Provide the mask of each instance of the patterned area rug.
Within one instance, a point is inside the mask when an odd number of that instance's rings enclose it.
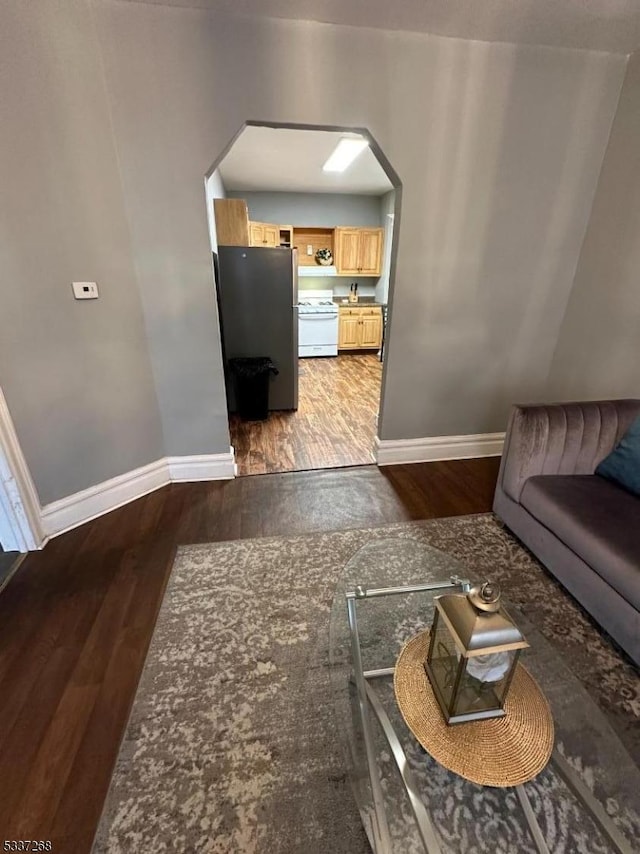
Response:
[[[523,547],[489,514],[370,529],[189,546],[179,550],[119,757],[94,848],[95,854],[128,854],[132,851],[297,854],[357,854],[370,851],[347,780],[336,727],[328,670],[329,616],[336,585],[343,567],[359,548],[374,539],[393,537],[413,539],[445,551],[474,567],[473,577],[489,576],[499,582],[511,602],[523,609],[536,628],[551,641],[607,717],[635,761],[640,763],[640,679],[636,669]],[[495,846],[495,839],[480,847],[475,842],[451,847],[452,851],[520,852],[530,847]]]

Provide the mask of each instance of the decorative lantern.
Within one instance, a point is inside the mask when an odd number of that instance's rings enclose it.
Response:
[[[425,669],[446,722],[452,724],[504,716],[504,705],[521,649],[526,648],[528,644],[501,604],[499,586],[488,581],[471,588],[468,594],[447,594],[436,597],[434,617]]]

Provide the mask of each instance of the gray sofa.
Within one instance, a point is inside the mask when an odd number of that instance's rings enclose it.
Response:
[[[614,447],[640,412],[640,400],[613,401],[543,405],[514,406],[510,417],[494,502],[494,511],[513,532],[635,661],[640,665],[640,498],[593,473],[598,464]]]

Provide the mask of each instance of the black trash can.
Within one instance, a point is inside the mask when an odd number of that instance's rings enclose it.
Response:
[[[242,419],[250,421],[266,420],[268,416],[270,374],[278,375],[278,370],[269,357],[240,357],[229,359],[229,368],[234,379],[237,412]]]

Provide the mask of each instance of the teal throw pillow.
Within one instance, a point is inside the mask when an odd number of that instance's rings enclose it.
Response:
[[[614,450],[596,467],[596,474],[615,482],[636,495],[640,496],[640,416],[633,421],[630,427]]]

